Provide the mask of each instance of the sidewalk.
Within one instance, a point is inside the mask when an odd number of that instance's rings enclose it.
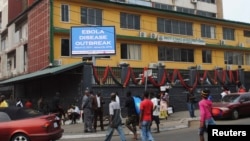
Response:
[[[167,120],[160,120],[160,131],[177,130],[175,129],[188,128],[189,126],[189,121],[199,120],[199,111],[197,110],[196,109],[195,113],[197,117],[195,118],[190,118],[189,115],[188,111],[186,111],[176,112],[170,115]],[[77,124],[68,124],[71,122],[67,121],[65,125],[62,125],[63,130],[64,128],[64,133],[62,138],[60,139],[68,139],[81,138],[100,137],[104,137],[106,134],[107,127],[108,123],[108,121],[104,121],[105,129],[105,131],[101,131],[99,126],[98,128],[97,126],[97,132],[93,133],[84,133],[83,130],[84,125],[81,120],[80,122],[79,120]],[[123,125],[124,128],[123,128],[126,135],[131,134],[132,136],[132,132],[129,131],[128,128]],[[154,132],[154,130],[156,127],[155,123],[153,123],[152,128],[153,129],[152,132]],[[123,123],[125,123],[125,118],[123,118]],[[114,135],[117,135],[117,132],[114,132]],[[139,133],[140,132],[138,128],[137,127]],[[96,124],[99,124],[99,120],[98,123]]]

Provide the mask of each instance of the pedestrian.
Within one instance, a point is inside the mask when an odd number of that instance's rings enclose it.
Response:
[[[93,126],[95,121],[94,122],[95,118],[94,120],[95,114],[95,112],[97,108],[97,103],[94,92],[91,90],[90,89],[90,94],[89,99],[90,97],[90,103],[92,104],[91,113],[92,119],[91,117],[92,121],[92,126]],[[92,127],[92,131],[95,132],[97,131],[93,129],[95,128],[94,127]]]
[[[27,100],[25,103],[24,107],[27,108],[33,108],[33,105],[31,99],[30,98],[28,99]]]
[[[202,99],[199,102],[200,118],[200,122],[199,131],[200,141],[205,141],[204,136],[204,134],[207,130],[208,125],[214,125],[216,124],[212,116],[212,103],[209,99],[208,101],[209,94],[210,96],[210,91],[208,90],[203,90],[202,92],[201,90],[201,95]]]
[[[60,94],[61,93],[57,92],[56,93],[50,102],[50,112],[53,113],[58,113],[59,111],[59,107],[61,106],[60,103]]]
[[[97,125],[97,121],[99,117],[101,131],[104,131],[103,118],[103,106],[105,103],[103,97],[102,98],[101,93],[102,92],[98,91],[96,97],[95,95],[95,100],[97,104],[97,107],[94,112],[94,131],[96,131]]]
[[[120,137],[120,140],[122,141],[126,141],[125,135],[122,127],[121,110],[120,106],[118,102],[116,102],[116,93],[111,93],[111,101],[109,105],[109,116],[110,114],[109,121],[109,126],[107,131],[105,140],[103,141],[111,141],[112,136],[115,129],[117,131]]]
[[[126,94],[127,98],[125,102],[125,106],[127,109],[127,118],[125,124],[128,129],[132,132],[134,136],[134,140],[135,140],[139,139],[137,137],[137,130],[136,126],[138,125],[139,117],[136,111],[135,102],[131,94],[131,91],[128,91]]]
[[[16,107],[24,107],[22,101],[20,100],[22,99],[18,97],[16,100]]]
[[[195,114],[195,109],[196,99],[194,93],[194,91],[191,87],[189,90],[188,88],[187,99],[186,100],[189,113],[189,114],[191,118],[195,118],[196,117]]]
[[[0,107],[8,107],[10,105],[6,102],[5,98],[5,95],[1,95],[0,98]]]
[[[41,95],[37,102],[38,111],[39,111],[44,114],[47,114],[48,112],[48,106],[47,102],[46,102],[44,97],[42,96]]]
[[[231,93],[231,92],[228,87],[224,86],[223,85],[221,95],[221,99],[225,96]]]
[[[153,103],[152,102],[149,98],[149,93],[150,92],[146,91],[145,90],[143,100],[140,104],[140,114],[139,123],[139,127],[141,130],[141,140],[144,141],[154,141],[154,139],[151,132],[150,128],[152,120],[153,107]]]
[[[159,133],[160,132],[159,127],[160,121],[159,116],[160,112],[160,108],[159,101],[160,101],[158,97],[157,99],[157,97],[152,91],[150,94],[151,100],[153,104],[153,110],[152,121],[155,121],[157,127],[156,132],[157,133]]]
[[[72,107],[71,120],[72,121],[71,124],[76,124],[77,123],[76,120],[80,118],[80,110],[78,106],[74,104],[72,104],[71,107]]]
[[[246,90],[244,86],[241,82],[242,81],[238,81],[236,82],[237,84],[237,92],[242,93],[246,92]]]
[[[167,121],[168,116],[167,112],[168,106],[168,89],[166,89],[166,92],[161,92],[160,105],[160,116],[159,114],[160,119],[166,119]]]
[[[241,84],[238,90],[239,93],[243,93],[247,91],[246,90],[244,86],[242,85]]]
[[[89,89],[87,89],[84,91],[84,95],[82,99],[82,107],[84,114],[84,131],[85,133],[89,132],[93,132],[92,124],[93,122],[93,115],[92,104],[92,100]]]

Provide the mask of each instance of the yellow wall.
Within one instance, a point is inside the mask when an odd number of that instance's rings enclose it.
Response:
[[[139,37],[139,30],[123,29],[120,28],[120,12],[125,12],[130,13],[137,14],[141,16],[141,31],[148,33],[156,33],[159,35],[163,35],[174,36],[184,38],[191,38],[195,39],[201,37],[200,23],[209,24],[216,26],[216,39],[203,38],[207,44],[215,45],[215,47],[199,45],[185,44],[170,44],[166,42],[160,42],[154,41],[148,42],[126,39],[117,39],[116,48],[116,55],[112,56],[108,59],[96,59],[96,65],[101,66],[117,66],[120,61],[127,62],[129,63],[131,67],[147,67],[150,62],[158,62],[158,45],[171,46],[175,47],[188,48],[194,48],[194,57],[195,62],[191,63],[185,62],[175,62],[165,61],[166,68],[177,69],[186,69],[191,66],[201,65],[203,70],[213,70],[217,65],[225,69],[227,67],[224,63],[224,53],[225,49],[216,47],[221,42],[219,41],[223,39],[222,28],[223,27],[235,28],[235,41],[225,40],[226,44],[234,47],[226,50],[235,51],[239,51],[237,45],[238,47],[239,42],[243,42],[246,48],[250,48],[250,41],[247,42],[248,39],[243,36],[243,30],[245,29],[250,30],[250,25],[243,28],[239,25],[228,22],[222,22],[214,20],[210,20],[199,18],[192,18],[191,20],[189,16],[185,16],[177,17],[173,14],[167,14],[164,12],[156,12],[154,13],[147,10],[147,8],[141,10],[140,8],[132,8],[130,9],[122,7],[109,5],[110,4],[101,3],[101,4],[93,2],[81,1],[81,3],[77,0],[63,2],[60,0],[54,0],[54,26],[62,28],[69,29],[73,26],[85,26],[80,23],[80,6],[98,8],[103,10],[103,25],[108,26],[115,26],[117,35],[122,35]],[[193,22],[193,37],[189,36],[157,33],[157,17],[161,17],[165,18],[174,19]],[[120,43],[130,43],[141,44],[141,49],[142,53],[141,60],[124,60],[120,59]],[[80,57],[76,57],[72,56],[68,57],[60,57],[60,38],[69,38],[69,34],[55,34],[54,41],[55,54],[55,59],[63,59],[63,64],[65,64],[80,61],[83,59]],[[60,4],[70,4],[70,23],[61,22],[60,15]],[[201,54],[203,48],[207,48],[212,50],[212,64],[206,64],[202,63],[202,58]],[[242,67],[246,70],[250,70],[250,66],[243,65]],[[237,69],[238,65],[233,65],[233,69]]]

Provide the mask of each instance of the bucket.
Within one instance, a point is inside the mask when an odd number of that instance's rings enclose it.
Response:
[[[168,107],[167,111],[168,109],[168,114],[172,114],[173,112],[173,107]]]

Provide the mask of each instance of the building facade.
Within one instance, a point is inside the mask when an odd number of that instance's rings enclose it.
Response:
[[[104,58],[96,58],[95,63],[99,66],[106,66],[107,64],[111,66],[117,66],[122,63],[128,63],[132,67],[153,67],[160,64],[164,65],[168,68],[175,69],[187,69],[191,66],[196,66],[200,69],[207,70],[211,70],[220,67],[224,69],[237,69],[239,65],[247,71],[249,70],[248,51],[249,45],[249,24],[245,23],[227,21],[222,19],[217,19],[180,12],[164,10],[160,10],[156,8],[144,6],[120,3],[93,1],[81,6],[80,3],[73,2],[69,3],[54,1],[54,12],[53,16],[54,36],[54,56],[57,61],[59,59],[62,64],[76,60],[78,57],[71,56],[70,47],[70,28],[73,26],[87,26],[91,25],[100,26],[105,26],[110,25],[115,26],[117,38],[116,43],[116,55],[111,56]]]
[[[97,5],[97,9],[92,12],[90,7],[85,8],[89,14],[101,14],[102,17],[107,17],[109,18],[103,19],[99,24],[91,21],[87,21],[87,23],[82,23],[84,19],[80,19],[80,17],[85,15],[77,12],[85,12],[84,9],[75,8],[77,10],[71,10],[70,6],[74,9],[74,5],[79,3],[79,1],[51,1],[47,0],[34,3],[34,0],[22,0],[17,2],[12,0],[6,0],[1,2],[3,2],[1,15],[1,54],[1,79],[5,79],[43,69],[52,65],[63,64],[67,64],[81,60],[81,57],[70,57],[69,39],[69,32],[60,31],[60,29],[70,29],[70,26],[76,26],[97,25],[101,26],[108,25],[116,26],[117,33],[119,33],[119,22],[126,22],[117,20],[112,23],[109,19],[110,13],[105,14],[104,11],[107,9],[102,9],[102,7],[98,6],[99,1],[89,2]],[[132,0],[111,0],[111,2],[107,1],[105,2],[121,5],[121,7],[128,5],[135,7],[149,7],[158,11],[167,11],[177,13],[185,13],[210,17],[215,17],[222,18],[222,0],[188,0],[180,2],[175,0],[161,1],[163,0],[144,1],[140,0],[136,1]],[[146,20],[136,24],[141,24],[139,29],[133,29],[134,31],[124,34],[126,36],[135,35],[135,31],[144,37],[147,33],[147,37],[151,36],[160,37],[157,32],[162,32],[156,30],[156,24],[147,22],[147,17],[142,16],[135,20],[145,19]],[[151,66],[160,61],[166,61],[155,58],[144,63],[140,63],[140,59],[134,65],[140,67],[147,66],[151,62]],[[118,57],[113,62],[112,66],[116,66],[123,62],[127,63],[131,63],[131,59]],[[102,65],[109,64],[110,61],[100,61],[101,59],[97,60],[97,65],[104,64]],[[131,16],[125,13],[123,13],[127,17]],[[131,15],[132,16],[140,16],[140,14]],[[89,16],[85,18],[89,20],[91,17]],[[152,28],[146,28],[149,24]],[[108,56],[106,60],[113,58]],[[13,9],[15,10],[8,11],[8,9]],[[117,12],[121,11],[117,8]],[[140,55],[144,54],[142,51]],[[146,23],[144,25],[140,23]],[[60,45],[63,48],[59,48]]]

